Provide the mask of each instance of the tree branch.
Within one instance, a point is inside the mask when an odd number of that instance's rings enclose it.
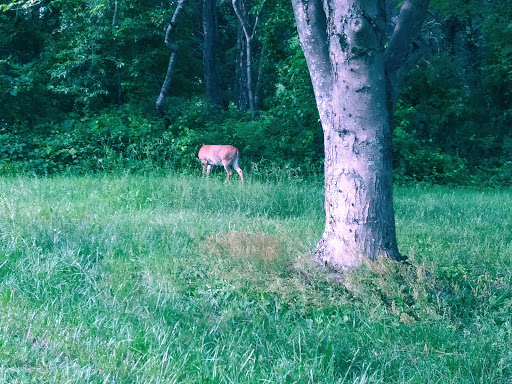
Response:
[[[255,20],[253,28],[251,35],[251,41],[254,37],[255,33],[257,29],[257,27],[259,20],[260,15],[266,0],[263,0],[259,9],[257,13],[256,14]]]
[[[401,8],[399,17],[390,40],[385,56],[385,64],[390,90],[390,107],[392,112],[398,95],[399,89],[409,69],[421,56],[422,51],[419,50],[422,44],[414,46],[412,44],[417,38],[420,32],[427,13],[430,0],[405,0]]]
[[[248,32],[248,27],[246,23],[246,21],[242,16],[240,11],[238,7],[237,0],[232,0],[232,5],[236,15],[239,20],[245,36],[248,41],[250,36]]]
[[[167,47],[172,51],[176,51],[178,47],[177,46],[171,39],[171,35],[173,31],[175,26],[176,26],[177,18],[183,7],[185,0],[179,0],[177,6],[175,10],[172,18],[166,28],[166,32],[164,42]]]
[[[236,15],[239,20],[243,30],[246,40],[251,41],[253,40],[256,32],[259,21],[259,18],[266,0],[263,0],[258,11],[257,12],[255,17],[255,21],[251,32],[249,35],[249,27],[247,23],[247,20],[243,18],[238,5],[237,0],[232,0],[232,5]]]
[[[332,96],[332,73],[328,47],[326,11],[323,0],[292,0],[293,7],[300,41],[310,73],[316,100],[318,106],[331,102]]]

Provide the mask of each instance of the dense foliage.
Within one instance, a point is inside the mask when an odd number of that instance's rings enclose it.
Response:
[[[486,181],[492,183],[510,183],[512,175],[512,137],[510,129],[512,125],[512,7],[510,1],[453,1],[435,0],[432,5],[433,10],[432,19],[427,26],[430,51],[411,73],[408,82],[402,91],[401,101],[396,114],[395,144],[397,153],[397,168],[399,173],[407,178],[444,182]]]
[[[258,117],[251,121],[243,95],[243,43],[238,20],[229,1],[217,0],[217,29],[215,51],[220,106],[213,107],[205,95],[202,56],[203,31],[201,21],[202,0],[187,0],[175,29],[174,41],[180,49],[164,114],[157,112],[154,104],[166,73],[170,50],[164,44],[165,28],[176,4],[163,1],[77,0],[3,1],[0,5],[0,174],[34,173],[49,174],[64,172],[83,173],[119,169],[138,170],[166,168],[192,171],[197,165],[195,155],[201,143],[232,143],[242,148],[244,167],[259,173],[279,168],[303,176],[317,174],[322,170],[323,139],[306,67],[294,26],[293,12],[288,2],[267,0],[262,8],[253,48]],[[425,54],[412,71],[402,91],[395,116],[395,174],[399,182],[422,181],[441,183],[470,183],[509,184],[512,177],[512,7],[509,1],[456,1],[436,0],[431,3],[431,11],[423,32]],[[249,19],[261,5],[261,0],[244,0]]]

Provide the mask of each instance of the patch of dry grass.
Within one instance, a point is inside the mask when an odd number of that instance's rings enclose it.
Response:
[[[259,262],[266,264],[274,262],[282,257],[283,245],[277,237],[266,233],[255,233],[239,231],[230,231],[230,232],[207,236],[204,244],[204,248],[209,250],[212,255],[218,257],[229,257],[235,259],[245,259],[254,262]]]

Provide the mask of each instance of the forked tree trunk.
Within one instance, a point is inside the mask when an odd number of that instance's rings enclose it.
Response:
[[[397,74],[400,68],[408,63],[410,35],[402,52],[395,52],[393,65],[387,59],[385,28],[385,0],[292,0],[301,44],[308,64],[324,134],[325,154],[325,201],[326,221],[324,233],[315,251],[316,259],[339,269],[351,269],[360,265],[365,257],[373,259],[381,256],[396,259],[401,258],[397,245],[392,196],[392,151],[391,116],[398,87],[396,75],[391,80],[388,71]],[[395,28],[395,33],[417,34],[418,30],[400,28],[408,25],[405,23]],[[419,4],[428,5],[428,0],[405,0],[403,7]],[[423,6],[423,13],[417,14],[422,21],[427,9]]]
[[[264,4],[266,0],[262,0],[260,7],[256,14],[254,23],[251,30],[249,27],[248,14],[245,9],[245,3],[241,0],[232,0],[233,9],[239,20],[243,34],[245,38],[245,56],[246,62],[245,67],[246,71],[247,91],[250,113],[253,120],[256,118],[256,109],[255,92],[253,82],[253,71],[252,67],[253,59],[252,47],[254,38],[257,30],[259,18]]]

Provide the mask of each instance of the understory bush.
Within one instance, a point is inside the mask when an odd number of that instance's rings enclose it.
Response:
[[[80,116],[71,114],[59,121],[42,122],[32,127],[22,124],[0,128],[0,174],[7,175],[22,173],[48,175],[66,172],[76,174],[124,171],[137,172],[160,169],[170,169],[182,172],[198,169],[197,152],[202,144],[233,144],[241,150],[243,167],[262,174],[282,173],[297,176],[309,176],[318,174],[321,167],[322,151],[317,148],[318,137],[303,127],[286,123],[283,119],[269,114],[263,115],[256,121],[251,121],[249,115],[234,108],[223,111],[216,110],[201,98],[189,103],[175,97],[165,117],[130,105],[105,110],[96,116]]]
[[[179,98],[172,98],[167,113],[159,115],[149,107],[130,105],[107,109],[93,117],[70,113],[57,120],[40,122],[32,126],[27,123],[18,123],[12,126],[0,123],[0,175],[32,174],[49,175],[65,173],[84,174],[103,172],[142,172],[164,170],[199,173],[198,150],[202,144],[233,144],[242,151],[241,165],[244,170],[264,179],[314,178],[321,177],[323,169],[323,140],[321,128],[312,111],[306,107],[298,119],[296,109],[277,105],[252,121],[249,115],[232,106],[224,110],[215,109],[201,97],[192,101]],[[505,136],[499,144],[495,139],[475,138],[478,147],[491,149],[497,145],[500,156],[487,156],[485,161],[478,162],[456,151],[449,152],[418,132],[419,112],[414,108],[398,104],[393,138],[394,152],[393,162],[395,181],[401,184],[424,182],[438,184],[505,186],[512,180],[512,164],[506,154],[512,155],[512,140]]]

